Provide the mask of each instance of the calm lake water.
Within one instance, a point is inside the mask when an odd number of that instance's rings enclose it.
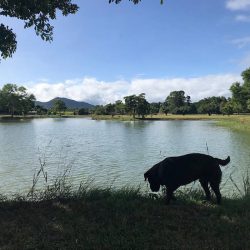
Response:
[[[55,119],[49,118],[10,122],[0,122],[0,193],[8,194],[27,191],[32,185],[33,174],[40,168],[39,159],[46,162],[45,169],[48,173],[48,179],[52,180],[56,175],[61,174],[66,168],[71,167],[70,177],[74,184],[78,184],[82,181],[93,180],[96,186],[109,186],[120,187],[125,185],[146,187],[143,177],[143,173],[154,164],[166,157],[194,152],[207,153],[207,146],[210,155],[223,159],[230,155],[232,161],[227,167],[223,167],[222,193],[226,194],[232,191],[233,183],[228,179],[231,173],[236,183],[241,187],[242,183],[241,179],[250,167],[250,136],[219,127],[210,121],[137,121],[133,122],[103,121],[98,121],[82,118],[61,118]]]

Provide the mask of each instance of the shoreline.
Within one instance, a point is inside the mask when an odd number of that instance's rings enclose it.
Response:
[[[36,115],[18,116],[14,116],[13,118],[9,115],[0,115],[0,121],[16,121],[36,119],[53,118],[74,118],[78,119],[83,118],[88,118],[94,120],[98,120],[121,121],[178,121],[198,121],[200,120],[215,121],[218,126],[226,127],[235,131],[250,133],[250,114],[232,115],[229,116],[225,115],[199,115],[201,114],[193,115],[169,115],[158,115],[148,116],[144,118],[140,118],[136,117],[134,120],[132,116],[126,115],[113,115],[115,116],[107,115],[66,115],[58,116],[54,115],[50,116],[44,115]]]
[[[249,114],[239,115],[229,115],[231,116],[223,115],[201,115],[196,115],[154,115],[151,117],[147,117],[143,119],[142,118],[138,118],[134,119],[130,116],[126,116],[118,115],[113,117],[110,115],[93,116],[92,119],[97,120],[104,120],[125,121],[200,121],[204,120],[211,121],[215,121],[216,125],[219,126],[226,127],[235,131],[250,133],[250,116]]]

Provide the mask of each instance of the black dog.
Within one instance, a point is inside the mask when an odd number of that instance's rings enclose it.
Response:
[[[161,185],[165,185],[167,189],[167,195],[166,199],[167,205],[171,199],[174,199],[173,192],[179,187],[187,184],[199,179],[200,183],[204,190],[206,195],[206,199],[210,201],[211,197],[208,185],[209,183],[217,198],[217,203],[220,204],[221,200],[221,195],[219,187],[221,180],[222,173],[219,165],[225,166],[231,161],[229,156],[224,160],[219,159],[208,155],[195,153],[185,155],[174,157],[169,157],[158,163],[151,168],[144,174],[145,180],[149,181],[151,190],[155,192],[159,191]]]

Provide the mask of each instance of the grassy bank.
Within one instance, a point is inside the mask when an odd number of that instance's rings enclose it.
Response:
[[[209,116],[207,115],[176,115],[168,114],[170,115],[161,114],[157,114],[159,115],[146,116],[143,120],[211,120],[211,119],[214,120],[219,118],[217,117],[222,117],[224,116],[216,115]],[[94,115],[93,114],[92,119],[97,120],[119,120],[123,121],[128,120],[126,121],[137,120],[142,120],[142,119],[141,118],[137,118],[137,116],[134,120],[133,117],[129,115],[117,115],[113,116],[109,115]]]
[[[113,190],[87,189],[82,188],[74,192],[69,190],[65,193],[44,193],[41,199],[34,201],[19,197],[13,200],[0,200],[0,216],[1,220],[0,227],[0,249],[104,249],[234,249],[250,249],[250,197],[246,196],[242,198],[225,199],[221,206],[214,205],[202,202],[200,193],[194,191],[188,194],[179,193],[177,201],[166,207],[163,198],[154,199],[147,195],[142,195],[139,190],[124,189],[120,190]]]
[[[219,119],[217,123],[218,125],[230,128],[231,129],[239,131],[246,132],[250,133],[250,115],[238,115],[240,116],[235,115],[233,116],[227,117],[223,119]]]
[[[250,134],[250,115],[232,115],[228,116],[218,115],[210,115],[212,116],[204,115],[173,115],[169,114],[171,115],[158,115],[148,116],[144,119],[147,120],[198,120],[213,120],[217,122],[217,125],[227,127],[231,129],[244,132],[249,132]],[[92,118],[96,120],[112,120],[129,121],[133,120],[133,116],[121,115],[113,116],[113,117],[109,115],[102,115],[98,116],[93,116]],[[136,120],[138,120],[137,117]]]

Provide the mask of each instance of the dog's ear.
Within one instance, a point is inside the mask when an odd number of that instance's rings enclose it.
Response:
[[[148,177],[147,173],[144,174],[145,181],[147,181]]]

